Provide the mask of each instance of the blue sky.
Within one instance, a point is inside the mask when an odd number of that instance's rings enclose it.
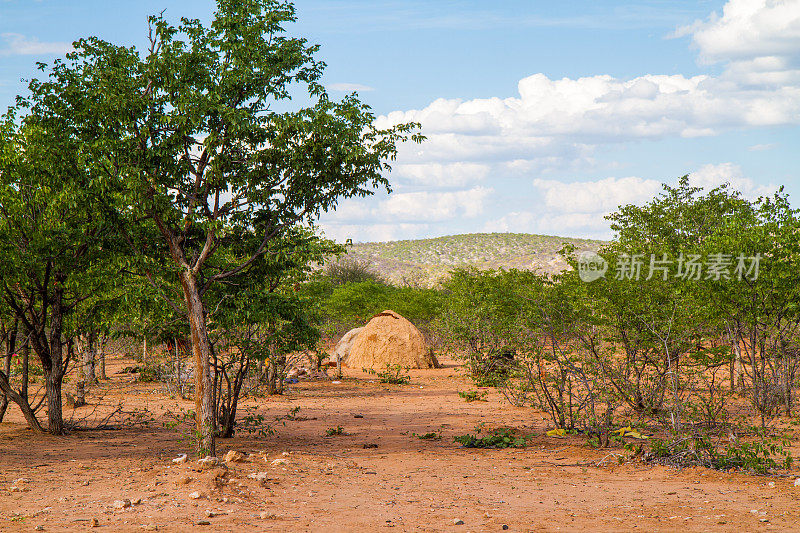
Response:
[[[728,180],[749,196],[767,193],[782,184],[795,200],[800,196],[800,128],[800,0],[650,1],[627,2],[463,1],[299,0],[296,4],[300,21],[289,30],[323,46],[319,56],[328,64],[324,80],[335,97],[355,88],[386,125],[407,120],[420,121],[429,140],[424,145],[403,147],[391,177],[395,193],[342,203],[338,211],[323,218],[322,226],[329,236],[365,241],[423,237],[467,232],[508,231],[594,237],[610,236],[603,216],[621,203],[642,202],[659,191],[659,184],[691,172],[699,185],[711,186]],[[214,8],[213,1],[176,1],[0,0],[0,107],[5,108],[24,87],[19,79],[35,75],[35,61],[51,61],[80,36],[95,35],[122,44],[144,45],[147,15],[165,9],[168,17],[190,16],[208,20]]]

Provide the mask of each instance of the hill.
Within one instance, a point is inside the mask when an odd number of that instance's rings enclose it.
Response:
[[[603,241],[528,234],[500,233],[480,233],[448,236],[426,239],[354,244],[347,254],[354,259],[369,261],[375,270],[394,283],[408,282],[426,284],[433,282],[443,277],[452,269],[463,266],[473,266],[480,269],[514,268],[554,273],[564,270],[568,265],[557,253],[566,244],[572,244],[579,250],[596,250],[603,245]]]

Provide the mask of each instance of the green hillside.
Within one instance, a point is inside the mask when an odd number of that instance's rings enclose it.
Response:
[[[428,284],[444,276],[453,268],[470,265],[481,269],[514,268],[556,273],[568,266],[557,253],[566,244],[572,244],[579,250],[597,250],[604,242],[593,240],[526,234],[498,233],[483,233],[448,236],[426,239],[354,244],[347,254],[356,259],[370,261],[375,269],[392,282],[414,281]]]

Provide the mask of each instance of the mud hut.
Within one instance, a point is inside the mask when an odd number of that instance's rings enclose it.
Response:
[[[346,366],[352,368],[370,368],[378,370],[384,368],[386,364],[414,368],[438,368],[438,363],[432,352],[427,346],[423,336],[417,328],[409,321],[394,311],[388,310],[374,316],[364,328],[358,334],[347,356],[343,361]]]

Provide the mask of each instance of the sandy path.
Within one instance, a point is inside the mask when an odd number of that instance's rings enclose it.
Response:
[[[128,376],[115,376],[111,384],[93,390],[115,389],[103,397],[104,409],[124,398],[126,408],[148,409],[157,419],[148,427],[106,431],[82,431],[63,438],[33,434],[23,426],[15,410],[0,427],[0,530],[29,531],[40,525],[47,531],[86,531],[96,518],[99,531],[190,531],[371,531],[388,528],[404,531],[524,531],[709,531],[800,530],[800,487],[794,487],[791,479],[725,474],[703,469],[677,470],[635,463],[572,467],[575,463],[598,462],[609,452],[588,449],[581,438],[559,440],[541,436],[547,425],[539,412],[512,407],[495,393],[485,402],[466,403],[455,393],[469,387],[451,366],[440,370],[412,372],[412,385],[384,386],[357,372],[339,385],[328,382],[300,382],[284,397],[247,403],[271,421],[300,405],[299,414],[312,420],[278,422],[274,437],[246,436],[220,441],[220,455],[232,448],[250,454],[245,462],[230,465],[230,469],[201,470],[196,462],[176,466],[170,459],[189,449],[179,432],[162,426],[163,409],[191,408],[191,402],[172,400],[149,385],[124,382]],[[470,432],[482,421],[489,427],[507,425],[536,433],[529,448],[509,450],[468,450],[452,442],[452,437]],[[441,441],[422,441],[411,433],[442,432]],[[342,426],[348,435],[324,437],[327,428]],[[114,500],[132,499],[133,506],[115,510]],[[246,476],[265,471],[264,482]],[[197,500],[188,497],[194,491],[203,495]]]

